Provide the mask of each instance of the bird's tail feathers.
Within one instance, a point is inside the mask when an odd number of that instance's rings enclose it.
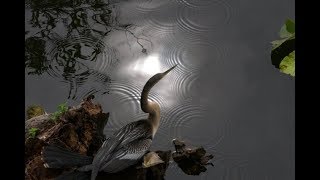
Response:
[[[57,146],[49,145],[44,148],[42,152],[43,157],[44,165],[47,168],[67,168],[81,166],[92,164],[93,158],[91,157],[79,154]]]

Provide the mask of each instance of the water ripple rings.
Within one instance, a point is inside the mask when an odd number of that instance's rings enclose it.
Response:
[[[156,10],[160,8],[160,7],[164,7],[168,5],[166,4],[171,1],[163,0],[137,0],[136,4],[136,9],[141,12],[148,12]]]
[[[231,16],[232,10],[229,4],[228,4],[224,2],[218,2],[213,4],[215,6],[207,6],[196,8],[182,7],[178,9],[178,13],[177,18],[178,25],[182,30],[191,32],[195,34],[201,34],[205,32],[211,32],[215,30],[216,29],[224,27],[222,26],[229,23]],[[213,8],[216,14],[212,16],[213,10]]]
[[[192,41],[188,43],[177,43],[177,44],[167,48],[167,50],[164,50],[162,56],[161,55],[162,60],[168,67],[172,67],[174,65],[178,64],[179,69],[180,73],[184,73],[197,72],[210,61],[215,61],[215,63],[219,63],[224,55],[224,52],[219,46],[212,42],[204,41]]]
[[[198,78],[198,74],[194,73],[183,73],[185,74],[179,73],[174,73],[172,76],[172,82],[170,85],[170,91],[174,93],[177,98],[179,102],[191,97],[192,97],[192,88],[194,88],[194,84],[196,83]]]
[[[200,105],[196,105],[189,100],[185,100],[187,101],[182,102],[176,106],[167,111],[163,113],[162,119],[161,128],[168,129],[166,130],[170,129],[170,134],[172,139],[175,138],[183,138],[185,134],[182,134],[182,129],[187,128],[188,128],[190,121],[197,121],[202,118],[203,113],[204,115],[205,108]]]
[[[193,8],[203,7],[211,5],[213,3],[215,3],[219,1],[220,0],[175,0],[179,3],[181,3],[186,6]]]
[[[85,76],[90,76],[91,69],[93,71],[96,64],[101,65],[97,69],[99,72],[106,73],[107,69],[113,66],[116,59],[116,55],[114,50],[106,46],[102,41],[95,38],[87,37],[70,37],[64,40],[54,42],[53,44],[55,44],[53,48],[49,50],[49,55],[51,59],[51,67],[48,71],[48,75],[59,78],[69,76],[81,76],[82,79],[84,75]]]

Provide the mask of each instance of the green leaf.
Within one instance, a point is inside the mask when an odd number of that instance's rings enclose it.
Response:
[[[66,112],[68,109],[66,105],[66,103],[65,103],[58,105],[58,111],[62,113]]]
[[[58,119],[61,114],[61,112],[57,111],[51,114],[51,119],[55,121]]]
[[[283,73],[288,74],[292,76],[295,76],[295,24],[293,20],[287,19],[285,23],[280,30],[279,34],[281,39],[277,40],[271,42],[272,46],[271,57],[272,64],[277,68]]]
[[[28,132],[29,132],[29,137],[31,138],[35,138],[39,130],[38,128],[30,128]]]
[[[288,37],[284,39],[276,40],[271,42],[272,46],[272,50],[276,49],[277,48],[282,44],[287,41],[293,39],[295,39],[295,34],[293,34]]]
[[[285,23],[280,30],[279,34],[281,38],[287,38],[291,36],[295,33],[295,24],[292,20],[288,19],[287,19]]]
[[[51,114],[51,119],[55,121],[58,120],[59,117],[64,113],[68,111],[67,103],[63,103],[59,105],[58,104],[57,111]]]
[[[286,22],[286,28],[288,32],[292,34],[295,33],[295,24],[292,20],[288,19]]]
[[[279,66],[280,71],[286,74],[288,74],[292,76],[295,76],[295,51],[292,52],[282,60]]]
[[[284,42],[288,39],[282,39],[280,40],[276,40],[271,42],[272,46],[272,50],[276,49],[278,47]]]

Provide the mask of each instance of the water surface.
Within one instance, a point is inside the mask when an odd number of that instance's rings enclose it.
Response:
[[[107,134],[132,121],[147,117],[140,109],[139,96],[145,82],[154,74],[165,70],[176,64],[177,68],[155,86],[151,93],[151,99],[159,103],[162,111],[161,125],[151,149],[174,149],[170,141],[174,138],[179,138],[193,145],[202,145],[215,156],[213,160],[215,167],[208,167],[208,171],[200,176],[187,176],[173,164],[168,168],[166,179],[215,179],[232,180],[236,179],[286,180],[294,179],[294,102],[295,98],[294,79],[280,72],[271,65],[270,54],[270,42],[278,38],[277,32],[287,18],[294,18],[294,0],[288,0],[164,0],[90,1],[80,0],[76,1],[30,0],[26,2],[26,93],[26,107],[31,104],[39,104],[44,106],[47,112],[53,112],[58,104],[66,101],[70,105],[77,105],[83,97],[95,93],[96,99],[111,116],[105,131]]]

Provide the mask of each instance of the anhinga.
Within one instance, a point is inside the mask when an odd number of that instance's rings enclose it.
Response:
[[[78,166],[78,171],[91,171],[91,180],[95,180],[96,177],[99,171],[102,171],[110,173],[118,172],[134,164],[143,157],[150,147],[154,136],[158,129],[160,121],[160,106],[155,102],[148,100],[148,96],[150,89],[175,67],[174,65],[173,67],[162,73],[158,73],[149,79],[142,90],[140,104],[141,102],[141,108],[144,112],[149,114],[148,119],[141,120],[132,122],[119,129],[104,142],[94,157],[94,158],[74,153],[58,147],[50,146],[46,147],[43,152],[44,161],[47,162],[43,165],[48,168],[56,168]]]

